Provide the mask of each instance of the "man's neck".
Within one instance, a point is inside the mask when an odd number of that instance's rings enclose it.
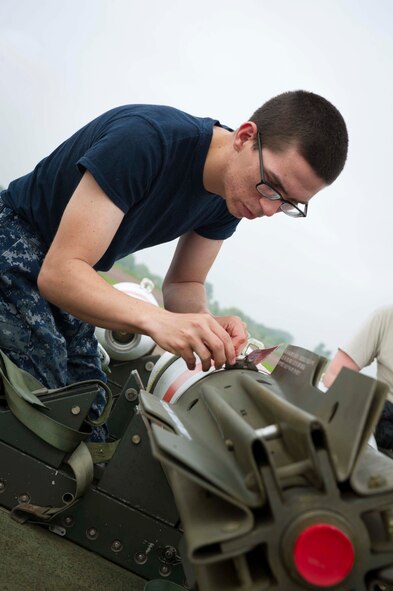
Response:
[[[203,180],[204,188],[209,192],[224,196],[224,190],[223,175],[227,160],[232,138],[232,132],[218,126],[214,126],[212,138],[206,159],[203,172]]]

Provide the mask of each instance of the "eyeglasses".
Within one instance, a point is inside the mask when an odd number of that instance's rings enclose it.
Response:
[[[307,217],[308,203],[304,204],[304,209],[303,209],[293,202],[285,199],[281,195],[269,182],[265,180],[262,153],[262,142],[261,135],[258,131],[258,144],[260,168],[261,181],[256,185],[256,189],[261,196],[273,201],[279,200],[281,201],[280,210],[284,212],[286,215],[297,218],[300,217]]]

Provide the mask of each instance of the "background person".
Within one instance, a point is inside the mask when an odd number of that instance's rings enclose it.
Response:
[[[323,382],[326,387],[330,387],[343,367],[358,371],[368,366],[375,360],[377,364],[377,379],[386,383],[389,388],[387,400],[375,433],[375,437],[379,447],[388,450],[393,450],[393,305],[376,310],[347,345],[340,347],[326,371]]]

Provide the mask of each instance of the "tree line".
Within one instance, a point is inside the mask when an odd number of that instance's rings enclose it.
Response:
[[[289,344],[293,343],[293,337],[289,332],[279,329],[267,327],[246,314],[240,309],[236,307],[221,307],[218,301],[214,299],[214,294],[213,285],[207,281],[206,286],[206,292],[209,308],[212,314],[220,316],[235,315],[240,317],[247,325],[250,335],[254,338],[262,341],[266,347],[271,346],[285,342]],[[152,273],[145,264],[136,262],[135,256],[131,254],[117,262],[114,266],[129,274],[139,281],[146,277],[150,278],[153,282],[156,288],[161,291],[162,287],[163,279],[159,276]]]

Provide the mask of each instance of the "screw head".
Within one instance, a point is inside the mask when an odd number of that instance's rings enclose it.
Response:
[[[136,434],[134,434],[131,439],[133,444],[137,445],[140,444],[141,440],[141,439],[140,435]]]
[[[76,405],[71,408],[71,413],[76,416],[80,414],[81,411],[80,406]]]
[[[4,492],[6,487],[6,483],[4,481],[0,481],[0,493]]]
[[[145,365],[145,367],[146,371],[151,372],[154,366],[154,363],[151,361],[147,361]]]
[[[138,395],[138,393],[136,389],[134,388],[128,388],[125,392],[125,396],[126,400],[132,402],[136,400]]]

